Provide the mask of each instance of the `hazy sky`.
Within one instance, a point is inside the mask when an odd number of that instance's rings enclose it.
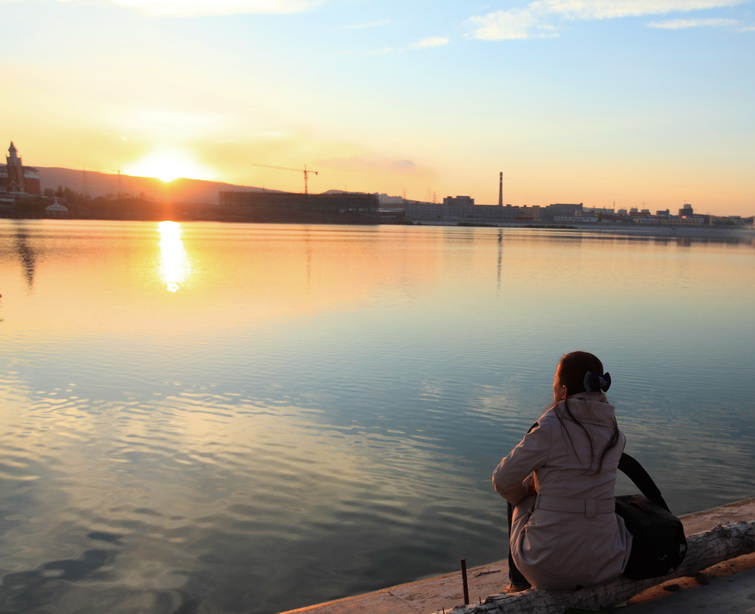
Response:
[[[265,168],[257,164],[319,171],[309,182],[310,192],[339,189],[389,193],[422,200],[466,193],[481,204],[498,202],[498,171],[504,172],[504,201],[515,205],[581,201],[587,205],[676,210],[688,201],[700,212],[751,215],[755,212],[755,0],[517,0],[511,1],[371,0],[0,0],[0,79],[4,85],[0,108],[0,148],[14,141],[26,164],[156,176],[186,176],[302,192],[303,173]]]

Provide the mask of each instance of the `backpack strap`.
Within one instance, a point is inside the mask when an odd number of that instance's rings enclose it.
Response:
[[[669,508],[662,496],[660,491],[650,476],[638,461],[626,453],[622,453],[618,465],[618,469],[628,476],[635,485],[639,488],[643,495],[653,502],[659,505],[670,512]]]

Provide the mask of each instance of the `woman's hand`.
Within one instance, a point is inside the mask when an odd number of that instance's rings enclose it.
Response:
[[[536,480],[534,474],[527,476],[521,485],[526,489],[526,495],[522,498],[529,496],[536,495],[538,491]]]

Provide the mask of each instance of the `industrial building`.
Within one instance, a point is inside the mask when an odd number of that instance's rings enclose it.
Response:
[[[378,216],[379,200],[377,194],[335,192],[322,194],[305,194],[285,192],[259,191],[238,191],[220,191],[219,196],[220,209],[225,213],[256,217],[267,217],[277,211],[286,212],[296,212],[304,214],[317,214],[333,216]]]
[[[323,194],[299,194],[292,192],[277,192],[242,190],[220,191],[219,213],[226,219],[237,219],[241,221],[264,222],[340,223],[370,224],[379,222],[378,206],[379,202],[377,194],[369,194],[342,192],[335,192]]]
[[[516,220],[519,215],[519,207],[514,207],[510,205],[477,205],[464,202],[460,203],[456,200],[462,197],[458,197],[449,201],[453,204],[445,204],[450,199],[444,199],[444,204],[433,203],[406,203],[404,216],[409,221],[444,221],[493,223],[500,222],[510,222]]]

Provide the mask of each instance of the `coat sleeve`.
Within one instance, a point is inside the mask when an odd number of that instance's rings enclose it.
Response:
[[[492,477],[493,488],[503,497],[515,505],[528,494],[528,484],[523,484],[526,478],[534,471],[545,464],[548,458],[551,445],[550,429],[547,421],[540,421],[528,432],[520,442],[499,464],[494,471]]]

